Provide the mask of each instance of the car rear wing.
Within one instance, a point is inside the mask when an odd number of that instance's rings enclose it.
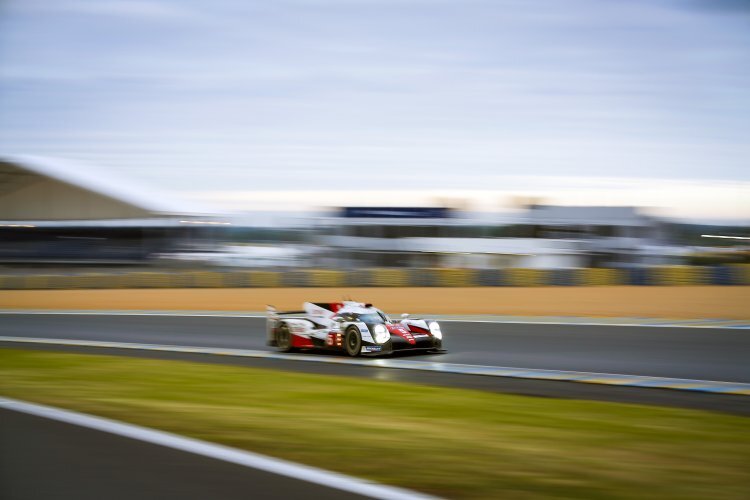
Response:
[[[279,311],[272,305],[267,305],[266,309],[267,315],[270,318],[278,319],[280,316],[297,315],[304,315],[307,313],[303,310],[297,311]]]
[[[267,317],[266,328],[268,341],[273,341],[277,323],[281,318],[291,316],[300,316],[304,317],[306,311],[279,311],[272,305],[267,305],[266,309]]]

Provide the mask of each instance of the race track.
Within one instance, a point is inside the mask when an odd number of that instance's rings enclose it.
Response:
[[[675,328],[636,326],[600,326],[458,322],[443,322],[447,353],[439,355],[416,355],[408,359],[534,369],[565,370],[734,382],[750,382],[750,365],[747,361],[750,350],[750,332],[743,330],[704,328]],[[0,335],[7,336],[69,339],[266,350],[264,318],[200,316],[23,314],[5,314],[0,317]]]
[[[450,321],[442,323],[448,353],[404,356],[400,359],[427,365],[434,362],[544,370],[562,370],[741,383],[750,381],[750,366],[746,362],[750,347],[750,333],[745,330],[713,328],[679,328],[636,326],[614,326],[486,323]],[[380,366],[372,359],[355,366],[341,363],[299,362],[313,357],[332,361],[349,359],[344,355],[299,353],[279,359],[100,347],[65,346],[0,341],[0,346],[120,355],[217,363],[324,374],[363,377],[377,380],[406,382],[537,396],[662,405],[711,410],[750,415],[750,396],[735,394],[722,394],[618,385],[566,382],[549,380],[395,369]],[[64,339],[210,348],[245,349],[269,353],[275,351],[265,345],[265,319],[257,317],[192,316],[141,314],[43,314],[14,313],[0,315],[0,337]]]
[[[359,498],[355,495],[183,452],[38,417],[0,410],[0,495],[4,498],[207,498],[211,497],[234,498]],[[407,360],[552,370],[563,370],[750,383],[750,332],[740,329],[631,326],[490,323],[450,321],[442,323],[447,354],[408,356]],[[298,361],[316,354],[300,353],[282,359],[78,346],[62,346],[5,341],[0,347],[44,349],[185,360],[360,377],[540,396],[663,405],[718,411],[750,416],[750,396],[674,390],[433,372],[385,368],[367,359],[365,365]],[[9,337],[97,341],[273,351],[265,345],[265,318],[254,317],[194,316],[138,314],[56,314],[0,313],[0,336]],[[328,354],[331,359],[348,357]]]

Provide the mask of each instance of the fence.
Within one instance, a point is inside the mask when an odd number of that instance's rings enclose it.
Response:
[[[596,286],[619,285],[663,286],[698,285],[750,285],[750,264],[735,264],[709,267],[691,266],[677,266],[623,269],[496,269],[488,270],[435,268],[383,269],[363,269],[351,271],[324,270],[320,269],[277,271],[242,270],[230,271],[209,270],[189,271],[167,271],[110,273],[13,275],[0,275],[0,289],[12,290],[29,289],[113,289],[136,288],[253,288],[276,287],[436,287],[510,286],[521,287],[546,286]]]

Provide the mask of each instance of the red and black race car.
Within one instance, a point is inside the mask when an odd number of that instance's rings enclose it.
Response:
[[[302,311],[279,312],[271,306],[268,307],[267,329],[268,343],[286,352],[298,349],[320,349],[344,351],[350,356],[391,354],[396,351],[414,351],[443,352],[443,334],[437,321],[426,319],[413,319],[404,313],[400,321],[394,322],[384,313],[370,304],[349,301],[330,303],[305,303]]]

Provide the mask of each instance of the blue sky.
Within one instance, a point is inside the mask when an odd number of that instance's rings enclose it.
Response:
[[[269,1],[213,0],[3,0],[0,11],[0,151],[49,155],[82,160],[199,199],[238,209],[272,205],[276,208],[316,204],[420,204],[442,198],[473,199],[477,208],[503,208],[515,196],[539,196],[558,203],[630,203],[661,207],[670,216],[750,219],[750,7],[747,1],[700,0],[279,0]]]

